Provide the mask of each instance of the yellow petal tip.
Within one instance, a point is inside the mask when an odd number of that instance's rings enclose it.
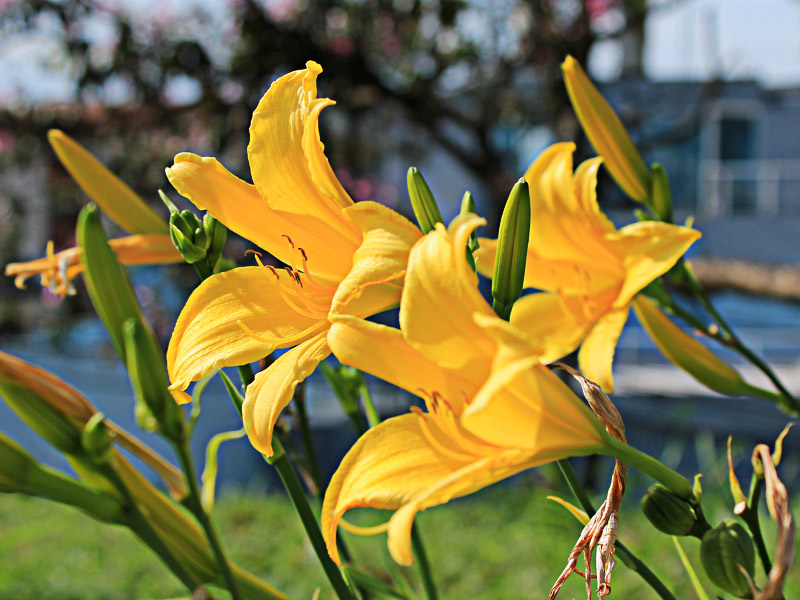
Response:
[[[176,403],[180,405],[186,404],[191,402],[192,400],[191,396],[183,390],[173,389],[172,390],[173,386],[170,386],[169,391]]]

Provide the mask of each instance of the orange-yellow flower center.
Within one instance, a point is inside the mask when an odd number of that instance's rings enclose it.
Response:
[[[413,405],[410,410],[419,417],[419,427],[426,440],[434,450],[447,457],[460,462],[473,462],[476,457],[480,457],[496,452],[499,447],[482,440],[466,430],[459,421],[460,411],[456,411],[451,403],[435,390],[429,394],[422,390],[424,396],[427,412]],[[465,398],[464,405],[469,404],[469,400]]]

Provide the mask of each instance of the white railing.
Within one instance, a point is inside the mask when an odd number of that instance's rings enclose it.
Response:
[[[698,214],[704,219],[741,214],[761,216],[777,216],[785,214],[800,215],[800,159],[769,159],[767,160],[705,160],[700,163],[698,205]],[[737,194],[744,195],[749,209],[740,212],[736,209],[734,199]],[[749,185],[750,189],[742,188]]]

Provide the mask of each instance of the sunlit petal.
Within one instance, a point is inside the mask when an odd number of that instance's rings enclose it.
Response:
[[[374,202],[360,202],[342,211],[362,231],[363,241],[352,257],[352,269],[338,287],[331,306],[331,316],[344,312],[359,316],[374,314],[399,303],[403,277],[407,269],[409,253],[413,245],[422,235],[419,229],[404,217],[384,206]]]
[[[669,270],[695,241],[701,237],[701,233],[695,229],[658,222],[649,221],[631,224],[621,229],[618,233],[609,235],[609,242],[625,259],[625,280],[614,306],[621,307],[629,304],[633,296],[653,280]]]
[[[279,291],[279,285],[272,273],[259,267],[242,267],[209,277],[194,290],[180,314],[167,350],[167,360],[172,390],[183,390],[193,381],[197,381],[221,367],[240,365],[260,359],[275,349],[295,345],[328,328],[329,322],[300,315],[285,302]],[[280,277],[289,277],[284,272]]]
[[[308,232],[333,249],[346,242],[351,245],[351,255],[360,242],[360,232],[341,214],[341,208],[352,203],[336,180],[323,153],[318,131],[318,119],[321,108],[331,103],[330,99],[316,99],[316,77],[323,70],[315,63],[309,62],[306,69],[292,72],[276,80],[258,104],[251,122],[248,156],[254,184],[269,207],[289,221],[301,223]]]
[[[562,298],[558,294],[542,293],[526,295],[515,303],[511,316],[511,323],[529,335],[543,345],[545,349],[542,358],[543,363],[559,359],[575,350],[586,335],[592,323],[580,318],[566,306]]]
[[[480,385],[479,380],[462,378],[457,374],[444,370],[408,344],[399,330],[352,317],[342,316],[336,317],[328,335],[328,342],[335,356],[343,363],[379,376],[390,383],[421,397],[429,397],[436,391],[451,403],[456,410],[460,411],[464,398],[471,398]]]
[[[259,451],[268,456],[273,456],[272,442],[273,428],[281,412],[292,399],[296,386],[312,373],[321,361],[331,353],[326,340],[326,332],[322,332],[283,354],[269,367],[256,375],[254,382],[247,387],[245,400],[242,409],[242,416],[246,432],[252,445]]]
[[[630,308],[627,306],[621,309],[610,311],[597,321],[583,342],[578,355],[579,367],[585,377],[599,385],[607,393],[613,393],[614,387],[612,373],[612,364],[617,342],[627,319]]]
[[[409,260],[409,269],[406,277],[400,314],[401,328],[409,343],[442,367],[473,372],[478,378],[489,371],[484,357],[492,352],[496,344],[473,319],[473,313],[493,315],[493,311],[479,293],[475,276],[466,263],[466,243],[470,233],[484,221],[474,215],[465,215],[453,221],[450,234],[441,224],[413,247]]]
[[[309,266],[315,277],[336,281],[341,280],[350,269],[353,246],[331,243],[329,239],[320,238],[306,229],[304,221],[300,219],[291,220],[270,208],[253,185],[241,180],[231,173],[213,157],[202,157],[189,153],[180,153],[175,158],[174,165],[166,170],[168,178],[178,192],[190,200],[201,210],[206,210],[232,231],[253,242],[286,264],[291,264],[293,250],[289,238],[298,247],[303,247],[309,259]]]

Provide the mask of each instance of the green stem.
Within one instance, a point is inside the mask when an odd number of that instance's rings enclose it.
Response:
[[[362,374],[362,382],[359,388],[359,393],[361,396],[365,411],[369,427],[373,427],[380,423],[381,421],[379,414],[377,411],[371,395]]]
[[[183,439],[174,443],[177,454],[188,485],[188,493],[186,500],[188,506],[202,527],[233,600],[242,600],[237,584],[217,533],[209,517],[202,505],[200,492],[197,482],[196,471],[187,440]]]
[[[324,488],[321,475],[316,457],[314,442],[305,403],[305,387],[302,382],[296,387],[293,400],[297,411],[302,442],[308,465],[312,482],[317,487],[317,495],[321,497],[324,493]]]
[[[664,600],[676,600],[673,594],[648,566],[622,543],[618,540],[615,545],[616,549],[624,563],[633,570]],[[567,459],[557,461],[557,465],[565,479],[569,488],[582,507],[590,516],[597,512],[579,481],[577,475]]]
[[[607,435],[604,453],[613,457],[641,471],[662,483],[680,498],[691,503],[696,503],[691,483],[684,477],[648,455]]]
[[[438,595],[434,579],[433,578],[430,564],[418,529],[414,523],[411,531],[412,549],[420,568],[424,588],[427,600],[436,600]]]
[[[784,399],[783,406],[795,415],[800,414],[800,403],[786,388],[771,368],[742,342],[728,323],[716,309],[703,288],[692,272],[686,265],[685,261],[681,259],[678,264],[693,294],[721,329],[727,341],[727,345],[733,348],[758,368],[767,376]]]
[[[764,568],[765,574],[769,574],[772,567],[771,557],[770,559],[762,534],[758,514],[758,507],[761,495],[763,480],[753,474],[747,504],[745,510],[740,515],[747,525],[752,535],[761,561]]]
[[[308,538],[322,566],[329,581],[340,600],[355,600],[354,595],[344,580],[338,568],[329,556],[318,524],[294,469],[278,439],[273,436],[272,444],[274,451],[274,455],[266,460],[276,468],[305,529]]]
[[[152,549],[187,588],[190,592],[194,592],[200,585],[184,566],[173,554],[147,518],[141,511],[135,498],[118,474],[111,466],[106,464],[97,466],[103,476],[107,478],[122,496],[125,501],[125,522],[132,531],[147,545]]]

